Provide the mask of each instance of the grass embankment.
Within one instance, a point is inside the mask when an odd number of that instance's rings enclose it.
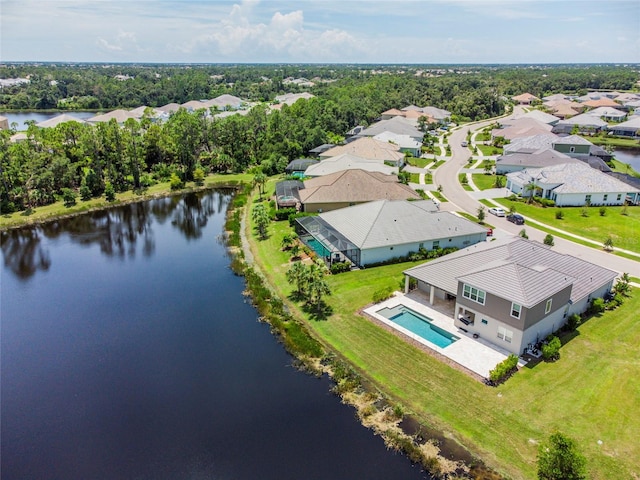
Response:
[[[612,159],[610,163],[610,167],[612,167],[613,171],[618,172],[625,174],[628,174],[635,177],[640,177],[640,172],[635,171],[635,170],[626,164],[616,159]]]
[[[596,145],[607,145],[615,147],[640,148],[640,141],[637,139],[619,137],[607,136],[590,136],[586,137],[589,141]]]
[[[356,313],[371,301],[374,292],[388,287],[399,288],[403,270],[414,265],[408,263],[361,270],[327,277],[333,294],[325,299],[333,313],[327,320],[309,320],[296,304],[287,300],[291,312],[300,317],[319,340],[346,359],[388,396],[400,403],[421,422],[440,429],[470,448],[494,468],[513,478],[520,479],[534,478],[537,444],[557,429],[573,437],[588,460],[588,468],[593,479],[631,478],[640,454],[640,442],[634,432],[640,431],[640,416],[636,414],[636,407],[640,402],[637,380],[640,370],[636,349],[640,338],[640,324],[637,320],[640,298],[639,292],[620,309],[587,321],[561,350],[561,361],[524,369],[499,388],[491,388],[440,362]],[[263,241],[250,238],[255,257],[268,280],[284,299],[293,291],[284,279],[289,265],[289,253],[280,251],[279,242],[289,228],[285,221],[270,225],[270,239]]]
[[[495,200],[509,210],[513,205],[518,213],[548,225],[595,241],[602,244],[609,235],[612,239],[615,247],[640,253],[640,207],[626,207],[626,215],[621,214],[625,207],[607,206],[605,216],[600,216],[600,207],[595,206],[589,207],[570,207],[558,208],[554,207],[544,208],[522,202],[516,202],[506,199],[497,199]],[[559,210],[563,213],[563,219],[557,219],[555,215]],[[583,210],[588,215],[583,217]]]
[[[407,156],[406,162],[408,165],[416,167],[423,168],[432,163],[433,163],[433,159],[424,158],[408,157]]]
[[[498,188],[495,186],[496,180],[496,174],[472,174],[472,180],[476,187],[480,190],[485,190],[494,188]],[[499,175],[504,179],[503,184],[506,184],[506,179],[503,175]]]
[[[116,194],[116,199],[112,202],[107,201],[104,197],[93,198],[87,201],[78,198],[75,205],[67,207],[62,200],[49,205],[34,208],[28,216],[25,212],[17,212],[0,216],[0,229],[13,228],[47,221],[56,218],[80,214],[124,204],[137,202],[159,197],[193,191],[225,186],[234,186],[242,182],[251,182],[253,177],[249,174],[236,174],[232,175],[210,175],[205,178],[204,183],[200,185],[190,182],[181,190],[172,190],[169,182],[159,183],[139,192],[128,191]]]

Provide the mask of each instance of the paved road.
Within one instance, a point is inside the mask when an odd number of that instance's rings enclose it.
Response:
[[[471,154],[469,149],[461,146],[461,142],[466,140],[467,132],[482,128],[494,122],[494,120],[489,120],[468,125],[453,131],[449,138],[452,152],[452,157],[434,171],[434,184],[442,186],[444,196],[450,201],[441,204],[441,209],[456,211],[463,211],[476,215],[478,209],[482,204],[462,188],[458,181],[458,172],[466,166]],[[640,277],[640,262],[628,259],[594,248],[584,246],[558,237],[554,237],[554,250],[575,256],[618,272],[626,272],[635,277]],[[504,218],[499,218],[488,214],[485,221],[498,229],[495,235],[500,236],[507,234],[518,235],[523,227],[512,224]],[[531,225],[525,225],[526,232],[530,239],[542,242],[547,233],[535,228]],[[521,107],[515,107],[513,115],[523,112]]]

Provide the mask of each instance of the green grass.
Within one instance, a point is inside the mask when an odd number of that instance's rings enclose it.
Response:
[[[407,164],[408,164],[415,167],[423,168],[433,162],[433,160],[424,158],[408,157],[406,160]]]
[[[442,202],[448,202],[448,201],[441,192],[440,192],[436,190],[431,192],[432,195]]]
[[[484,156],[488,156],[499,155],[503,153],[503,149],[500,147],[496,147],[489,145],[476,145],[477,148],[481,151]]]
[[[447,161],[445,160],[439,160],[429,169],[434,170],[436,169],[444,163]]]
[[[630,276],[630,280],[631,282],[640,284],[640,278],[636,277]]]
[[[640,173],[636,171],[632,168],[627,168],[627,164],[624,163],[615,159],[614,159],[610,162],[614,171],[622,173],[631,175],[636,177],[640,177]]]
[[[496,175],[492,174],[491,175],[481,174],[472,174],[472,180],[478,189],[483,190],[495,188]]]
[[[464,190],[469,191],[473,191],[473,189],[468,183],[467,179],[467,175],[463,173],[458,175],[458,179]]]
[[[414,265],[407,263],[357,271],[327,277],[333,293],[327,300],[334,313],[325,321],[306,320],[308,326],[323,344],[338,352],[385,394],[401,404],[422,423],[440,429],[478,454],[491,466],[513,479],[534,479],[537,448],[536,442],[544,441],[555,428],[572,437],[588,460],[588,469],[592,479],[631,478],[637,467],[636,459],[640,457],[640,442],[635,432],[640,431],[640,417],[637,413],[640,397],[637,381],[640,371],[640,363],[636,361],[640,332],[637,312],[640,308],[640,291],[618,310],[590,320],[581,326],[578,332],[561,350],[561,359],[557,362],[523,369],[499,388],[490,388],[424,353],[356,313],[370,302],[375,291],[390,287],[399,290],[402,280],[402,271]],[[287,221],[271,224],[269,240],[258,242],[252,240],[266,276],[285,299],[292,290],[284,279],[288,258],[279,248],[280,239],[288,229]],[[286,300],[293,313],[303,316],[298,306]]]
[[[640,253],[640,207],[626,207],[627,215],[620,214],[624,207],[606,207],[606,216],[600,216],[598,207],[585,207],[588,214],[587,218],[581,215],[582,207],[565,207],[561,209],[565,217],[560,220],[554,217],[559,208],[543,208],[521,202],[515,202],[505,199],[495,200],[507,208],[514,206],[519,213],[550,226],[593,240],[601,244],[610,234],[616,247]]]
[[[640,148],[640,141],[636,139],[608,136],[591,136],[587,139],[594,144],[599,145],[606,145],[624,147],[636,148]]]
[[[477,134],[475,138],[476,140],[477,141],[482,142],[491,140],[491,135],[490,131],[481,131],[483,132]]]
[[[420,174],[416,173],[410,173],[409,178],[409,182],[418,184],[419,182],[420,184],[419,180]]]
[[[167,195],[176,194],[186,191],[211,188],[223,185],[232,185],[242,182],[250,182],[253,176],[248,174],[238,174],[234,175],[210,175],[206,177],[203,186],[197,186],[190,181],[183,190],[172,191],[168,182],[163,182],[152,186],[140,193],[135,193],[131,191],[116,194],[116,200],[108,203],[104,197],[94,198],[88,201],[83,201],[78,197],[76,205],[67,208],[61,200],[52,204],[35,208],[30,215],[26,215],[22,212],[17,212],[0,216],[0,229],[20,226],[48,220],[57,217],[78,214],[126,203],[136,202]]]

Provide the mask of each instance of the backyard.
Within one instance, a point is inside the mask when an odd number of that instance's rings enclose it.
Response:
[[[415,264],[405,263],[356,271],[326,277],[333,293],[325,299],[334,313],[324,321],[308,320],[296,303],[286,300],[292,313],[305,321],[320,341],[348,360],[382,391],[400,403],[422,423],[436,427],[470,447],[490,465],[512,478],[534,478],[537,445],[556,429],[573,437],[588,460],[588,468],[592,479],[630,478],[637,467],[635,459],[640,458],[640,441],[634,433],[640,430],[640,417],[635,413],[640,400],[637,379],[640,374],[640,364],[635,360],[640,339],[640,324],[637,320],[637,312],[640,308],[640,295],[636,294],[619,309],[591,319],[581,326],[561,350],[561,360],[524,369],[499,388],[491,388],[440,362],[356,313],[372,300],[374,292],[388,288],[399,289],[403,278],[402,271]],[[270,223],[268,240],[260,241],[250,234],[253,252],[264,274],[278,294],[285,300],[292,290],[285,280],[290,254],[279,249],[282,236],[291,231],[286,221]]]

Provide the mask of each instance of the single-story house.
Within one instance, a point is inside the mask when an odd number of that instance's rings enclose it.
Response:
[[[181,104],[181,107],[186,109],[187,111],[192,112],[202,109],[208,110],[208,106],[202,101],[198,100],[192,100]]]
[[[570,135],[563,137],[558,137],[553,141],[552,146],[554,150],[565,154],[569,156],[578,158],[581,157],[587,157],[591,154],[591,149],[594,145],[589,141],[577,135]]]
[[[548,96],[542,97],[542,100],[545,102],[561,100],[566,100],[567,98],[567,96],[563,94],[553,94]]]
[[[612,107],[599,107],[594,109],[587,112],[588,115],[592,115],[602,119],[606,121],[612,121],[619,122],[623,121],[627,117],[627,113],[616,108]]]
[[[451,112],[446,110],[431,106],[423,107],[419,107],[414,105],[410,105],[401,109],[406,112],[405,116],[408,118],[416,118],[416,113],[410,114],[409,112],[417,112],[417,119],[423,116],[429,119],[428,123],[432,123],[447,124],[451,119]]]
[[[71,115],[67,114],[62,114],[57,116],[56,116],[44,121],[37,123],[36,126],[42,128],[52,128],[63,123],[70,122],[74,122],[82,124],[86,124],[87,122]]]
[[[422,141],[418,140],[411,136],[398,134],[387,131],[374,136],[373,139],[391,143],[398,146],[399,150],[402,152],[408,153],[415,157],[419,157],[421,154]]]
[[[412,278],[418,289],[427,295],[431,304],[437,299],[454,303],[454,325],[517,355],[522,354],[531,344],[535,344],[564,325],[571,314],[584,312],[594,298],[602,298],[610,292],[617,273],[573,256],[559,253],[542,244],[519,237],[513,237],[491,242],[480,243],[404,271],[405,277],[405,291],[409,291]]]
[[[640,137],[640,116],[632,116],[629,120],[613,125],[609,126],[609,130],[615,135],[620,136],[626,136],[635,138]]]
[[[219,110],[235,110],[240,109],[244,102],[241,98],[228,94],[224,94],[212,99],[204,101],[203,100],[203,104],[208,108],[215,107]]]
[[[594,134],[607,128],[609,126],[606,122],[595,116],[589,115],[587,112],[561,121],[554,126],[552,132],[558,134],[571,134],[576,126],[579,134]]]
[[[553,143],[558,137],[558,136],[550,132],[542,134],[534,135],[526,137],[520,137],[503,146],[503,155],[509,155],[519,153],[527,154],[538,153],[551,148]]]
[[[296,218],[298,236],[329,262],[348,260],[357,266],[361,267],[386,261],[398,257],[403,257],[422,248],[428,250],[449,247],[461,248],[486,240],[487,229],[473,222],[449,212],[439,212],[435,203],[431,200],[413,201],[403,201],[379,200],[324,213],[317,216]]]
[[[553,127],[547,124],[531,118],[521,118],[508,120],[498,128],[491,131],[491,136],[492,140],[498,137],[502,137],[508,140],[513,140],[522,137],[528,137],[551,132]]]
[[[163,106],[157,108],[157,109],[167,113],[173,113],[177,111],[181,108],[181,105],[180,105],[176,103],[170,103]]]
[[[301,177],[305,176],[305,172],[307,168],[320,162],[319,160],[310,158],[299,158],[291,161],[285,168],[285,173],[292,176]]]
[[[337,156],[346,153],[363,158],[385,162],[395,166],[400,166],[404,165],[404,153],[400,152],[399,147],[393,144],[374,139],[371,137],[359,137],[345,145],[336,146],[321,153],[319,157],[323,159]]]
[[[385,199],[390,200],[417,200],[421,199],[420,195],[407,185],[399,183],[395,175],[387,175],[377,172],[369,172],[358,169],[341,171],[328,175],[309,179],[304,181],[304,189],[299,191],[299,196],[304,212],[324,212],[372,201]]]
[[[393,108],[384,112],[380,115],[381,120],[387,120],[397,116],[401,116],[403,117],[405,116],[405,112],[401,110],[394,108]]]
[[[9,129],[9,125],[8,118],[4,117],[5,116],[0,116],[0,130],[7,130]]]
[[[551,149],[547,149],[534,153],[519,153],[499,156],[496,160],[496,164],[495,168],[497,174],[505,174],[530,168],[541,168],[556,165],[562,163],[571,163],[580,162],[580,160],[571,158],[569,156]]]
[[[323,144],[319,146],[312,149],[307,153],[313,157],[318,157],[328,150],[336,146],[335,144]]]
[[[640,191],[595,168],[590,167],[586,162],[568,162],[552,166],[541,168],[529,168],[507,174],[507,188],[516,194],[520,194],[525,197],[534,194],[554,201],[557,206],[612,205],[622,205],[626,202],[636,205],[640,200]]]
[[[398,171],[398,167],[387,165],[383,162],[376,160],[365,159],[357,156],[346,153],[338,156],[325,159],[308,166],[304,172],[304,176],[309,177],[316,177],[323,176],[346,170],[358,169],[370,172],[378,172],[387,175],[394,175],[397,177]]]
[[[619,106],[620,104],[611,99],[607,98],[601,98],[596,100],[596,99],[583,102],[582,101],[583,105],[593,108],[604,107],[610,107],[614,108]]]
[[[290,93],[279,95],[275,97],[275,101],[280,105],[285,104],[289,105],[293,105],[297,101],[301,99],[308,100],[315,97],[314,95],[307,92],[303,92],[301,93]]]
[[[365,137],[373,137],[387,132],[399,135],[411,137],[413,140],[421,143],[425,133],[418,129],[416,120],[406,118],[402,116],[397,116],[386,120],[382,120],[373,124],[361,131],[359,135]]]
[[[552,126],[559,122],[560,118],[556,116],[544,112],[540,110],[532,110],[528,112],[517,117],[518,119],[523,118],[533,119],[545,124],[551,125]]]
[[[563,120],[573,117],[579,114],[582,111],[577,109],[573,106],[569,104],[561,104],[554,107],[550,108],[554,115],[555,116]]]
[[[117,123],[122,124],[126,122],[126,120],[131,119],[138,120],[140,119],[130,112],[126,110],[120,109],[115,110],[105,114],[97,115],[86,120],[86,122],[91,123],[108,122],[115,118]]]
[[[513,101],[520,105],[529,105],[535,101],[540,100],[539,98],[534,95],[527,92],[513,97],[512,98]]]

